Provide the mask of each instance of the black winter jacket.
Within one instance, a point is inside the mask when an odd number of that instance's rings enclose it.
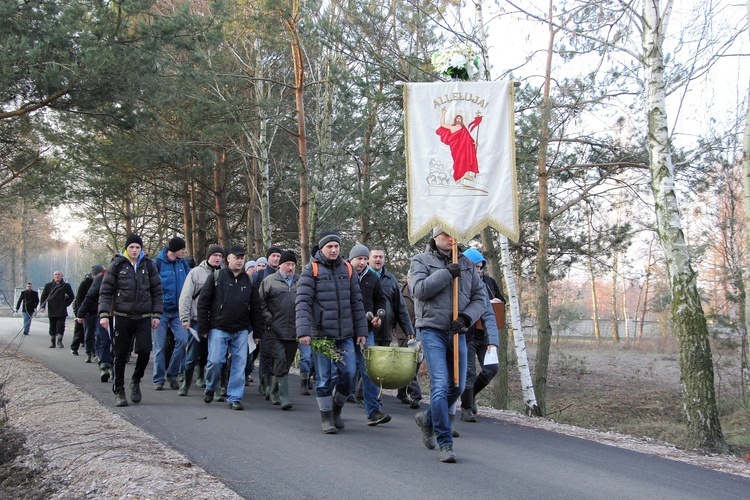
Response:
[[[400,290],[400,286],[396,278],[383,267],[380,277],[380,281],[386,300],[386,319],[379,327],[374,330],[375,342],[389,341],[393,340],[393,332],[397,324],[400,326],[402,331],[408,336],[414,336],[415,334],[412,321],[403,296]]]
[[[84,318],[88,315],[97,314],[98,310],[98,304],[101,285],[105,274],[106,274],[106,269],[105,272],[94,279],[83,300],[77,309],[76,318]]]
[[[237,276],[227,268],[223,268],[218,273],[218,284],[215,280],[215,273],[209,273],[199,295],[197,307],[198,333],[205,336],[212,329],[217,329],[231,333],[247,330],[252,326],[254,338],[261,339],[263,332],[263,325],[260,309],[260,301],[257,287],[253,286],[252,280],[246,273],[242,272]]]
[[[24,311],[28,314],[33,314],[40,302],[38,292],[34,290],[23,290],[20,294],[16,306],[16,310],[20,310],[22,306]]]
[[[109,317],[111,308],[113,305],[114,316],[121,316],[133,318],[140,318],[145,317],[160,318],[163,311],[163,296],[160,276],[155,264],[142,252],[135,267],[131,264],[130,260],[121,254],[114,257],[109,266],[101,285],[98,306],[98,317]]]
[[[359,275],[359,283],[362,295],[363,306],[366,314],[370,312],[375,316],[380,309],[385,311],[387,306],[386,301],[380,281],[375,272],[366,267],[362,274]],[[374,330],[372,325],[368,320],[367,325],[368,331]]]
[[[67,317],[67,307],[74,301],[74,294],[71,285],[64,281],[57,283],[53,281],[46,284],[43,290],[41,298],[41,306],[47,310],[47,316],[52,318],[57,317]]]
[[[300,274],[295,274],[293,278],[291,288],[287,283],[282,274],[278,271],[261,282],[259,291],[261,311],[265,326],[265,338],[274,338],[284,340],[296,340],[295,302]]]
[[[91,274],[87,274],[79,285],[76,294],[73,304],[73,308],[74,314],[77,318],[78,311],[81,305],[93,282],[93,278]]]
[[[348,267],[341,257],[333,261],[327,259],[319,249],[314,255],[312,261],[317,262],[318,276],[314,278],[311,264],[306,265],[301,274],[298,284],[296,302],[296,322],[297,338],[308,336],[319,338],[345,339],[355,337],[366,337],[368,332],[361,292],[357,277],[354,273],[350,276]]]

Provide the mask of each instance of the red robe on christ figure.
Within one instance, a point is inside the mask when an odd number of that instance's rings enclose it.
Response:
[[[455,116],[453,125],[445,122],[446,109],[443,107],[441,117],[441,125],[436,132],[440,137],[441,142],[449,146],[453,162],[453,176],[455,181],[458,182],[463,179],[473,179],[475,175],[479,173],[476,148],[475,142],[468,129],[463,123],[463,117],[460,115]],[[482,116],[477,116],[469,125],[471,130],[477,127],[482,120]]]

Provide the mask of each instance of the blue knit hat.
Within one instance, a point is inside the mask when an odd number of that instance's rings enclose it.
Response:
[[[475,248],[472,247],[464,251],[463,255],[470,259],[474,264],[474,265],[482,263],[482,270],[485,266],[487,261],[483,256],[481,252]]]

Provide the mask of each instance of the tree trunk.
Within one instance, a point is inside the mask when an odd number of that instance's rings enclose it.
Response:
[[[748,360],[748,332],[750,332],[750,293],[746,293],[750,288],[750,284],[745,284],[744,289],[746,291],[743,303],[744,307],[744,331],[741,332],[741,365],[743,385],[743,399],[747,397],[748,392],[750,392],[750,363]],[[746,228],[750,227],[750,89],[748,95],[748,108],[746,114],[746,124],[743,145],[742,165],[745,206],[745,224]],[[748,33],[750,36],[750,0],[747,0],[747,15]],[[750,231],[746,231],[746,248],[750,248]],[[750,258],[746,266],[748,270],[745,274],[750,278]]]
[[[614,251],[613,258],[612,283],[611,308],[611,312],[612,316],[611,321],[611,328],[612,338],[614,343],[619,343],[619,327],[618,322],[617,299],[618,257],[618,253]]]
[[[217,227],[217,235],[219,244],[226,248],[230,246],[229,232],[227,218],[227,199],[226,174],[224,166],[225,156],[223,152],[214,163],[213,168],[213,189],[214,205]]]
[[[649,162],[652,177],[651,186],[656,206],[657,230],[665,255],[672,296],[672,320],[679,339],[683,406],[687,421],[687,435],[689,446],[707,450],[726,452],[728,448],[721,430],[715,396],[713,365],[706,322],[696,284],[696,274],[693,270],[681,225],[681,220],[674,187],[675,183],[665,103],[663,40],[672,3],[668,0],[664,3],[664,9],[660,12],[661,2],[657,0],[647,0],[644,4],[644,63],[646,67]]]
[[[551,74],[554,39],[556,33],[552,22],[553,16],[553,1],[549,2],[549,35],[545,79],[541,109],[538,173],[539,187],[539,207],[540,212],[539,237],[536,260],[537,313],[538,345],[534,378],[534,387],[538,405],[542,415],[546,414],[546,389],[552,333],[549,317],[548,254],[549,236],[551,219],[548,202],[548,188],[547,149],[549,142],[550,98]]]
[[[183,233],[185,235],[186,247],[186,254],[195,258],[197,248],[194,246],[192,238],[190,237],[193,233],[191,213],[189,185],[188,181],[183,181],[182,186],[182,195],[181,199],[182,203],[182,211]],[[201,260],[196,259],[198,264]]]
[[[585,207],[585,210],[587,218],[587,228],[588,264],[589,276],[591,288],[592,310],[592,319],[595,339],[597,343],[601,343],[601,334],[599,322],[598,301],[596,286],[596,280],[593,256],[592,239],[592,220],[589,206],[588,203]]]
[[[291,43],[291,50],[295,80],[295,99],[297,115],[297,134],[299,161],[298,167],[299,189],[299,218],[301,263],[307,263],[310,259],[309,184],[309,172],[307,154],[307,139],[305,121],[304,88],[304,81],[305,73],[301,42],[298,35],[299,10],[300,4],[299,0],[293,0],[292,9],[288,18],[284,19],[284,23],[290,33]]]

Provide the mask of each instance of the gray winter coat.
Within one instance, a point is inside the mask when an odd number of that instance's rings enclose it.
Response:
[[[197,309],[198,299],[201,290],[209,274],[215,271],[208,263],[206,259],[189,272],[182,288],[179,299],[179,316],[181,322],[190,322],[197,321]]]
[[[361,292],[357,277],[353,271],[351,277],[346,264],[340,256],[334,261],[328,260],[318,249],[312,260],[318,264],[318,276],[314,278],[311,264],[306,265],[299,280],[295,305],[297,338],[308,336],[319,338],[345,339],[355,337],[366,337],[368,332]]]
[[[415,255],[412,259],[409,274],[411,278],[410,290],[415,303],[416,329],[430,328],[448,333],[452,319],[453,302],[452,297],[452,278],[447,266],[451,261],[435,247],[434,240],[431,239],[424,253]],[[467,326],[475,323],[487,311],[485,286],[476,270],[472,261],[460,254],[458,260],[461,270],[459,277],[458,312],[465,319]]]
[[[259,289],[261,313],[265,326],[266,338],[275,338],[283,340],[296,340],[295,302],[300,274],[295,274],[292,280],[292,285],[288,286],[286,281],[281,273],[278,271],[262,281]]]

